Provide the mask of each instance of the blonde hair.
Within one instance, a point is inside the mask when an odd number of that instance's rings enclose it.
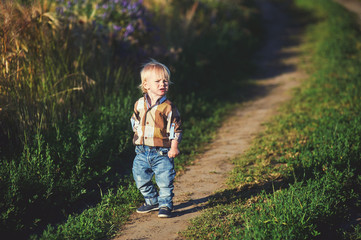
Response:
[[[141,77],[141,83],[139,86],[139,87],[143,93],[147,93],[147,91],[144,87],[144,82],[148,79],[151,74],[156,74],[158,77],[163,78],[168,80],[169,84],[173,83],[170,80],[170,70],[163,64],[153,59],[151,59],[148,63],[144,64],[142,68],[140,73]]]

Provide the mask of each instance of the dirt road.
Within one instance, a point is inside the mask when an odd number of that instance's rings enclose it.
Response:
[[[354,13],[355,15],[356,13],[358,23],[360,24],[360,28],[361,26],[361,1],[359,0],[335,0],[335,2],[339,3],[341,5],[349,11]]]
[[[184,174],[176,178],[174,203],[175,207],[174,216],[168,219],[159,219],[156,212],[145,214],[133,214],[129,222],[115,239],[180,239],[178,232],[186,229],[191,218],[198,216],[206,205],[209,198],[215,191],[225,188],[225,182],[227,175],[232,169],[231,159],[243,153],[249,147],[253,137],[263,130],[262,124],[277,114],[277,108],[291,97],[291,89],[299,85],[300,81],[305,77],[304,73],[296,67],[299,57],[300,26],[296,24],[286,15],[284,10],[268,1],[259,0],[258,3],[264,17],[264,23],[267,30],[267,40],[263,45],[256,57],[260,72],[254,77],[262,90],[257,93],[258,98],[247,103],[235,110],[233,115],[227,119],[219,130],[215,141],[209,145],[205,153],[199,156],[193,165],[189,167]]]

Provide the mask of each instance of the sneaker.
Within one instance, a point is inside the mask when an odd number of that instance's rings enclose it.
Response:
[[[158,204],[153,205],[149,205],[145,203],[135,211],[138,213],[146,213],[157,210],[159,209]]]
[[[171,210],[167,207],[161,207],[159,210],[159,212],[158,217],[163,218],[167,218],[171,217]]]

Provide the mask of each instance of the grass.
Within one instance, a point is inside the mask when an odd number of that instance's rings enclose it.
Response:
[[[49,225],[45,231],[37,238],[34,234],[30,239],[102,239],[106,236],[109,236],[117,232],[120,223],[124,223],[124,222],[135,208],[135,203],[140,201],[141,197],[133,183],[129,183],[129,185],[125,187],[119,187],[114,194],[113,191],[109,191],[106,195],[102,196],[102,200],[95,207],[86,209],[79,215],[70,215],[65,223],[60,225],[56,228]]]
[[[229,179],[229,189],[215,195],[210,204],[211,208],[200,217],[194,220],[192,226],[181,234],[188,239],[343,239],[360,239],[359,226],[352,225],[353,212],[360,207],[360,162],[361,157],[360,134],[360,108],[361,88],[359,78],[361,74],[359,69],[361,52],[360,33],[354,19],[342,8],[335,3],[328,1],[320,1],[296,0],[295,5],[304,11],[310,12],[317,21],[307,28],[307,37],[304,46],[304,54],[310,63],[306,63],[306,68],[310,75],[309,79],[295,92],[293,100],[283,107],[282,113],[269,123],[266,132],[257,138],[252,148],[243,156],[235,161],[235,169]]]

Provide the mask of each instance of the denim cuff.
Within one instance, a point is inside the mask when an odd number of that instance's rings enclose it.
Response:
[[[158,198],[156,197],[152,198],[145,198],[145,201],[147,205],[153,205],[158,204]]]

